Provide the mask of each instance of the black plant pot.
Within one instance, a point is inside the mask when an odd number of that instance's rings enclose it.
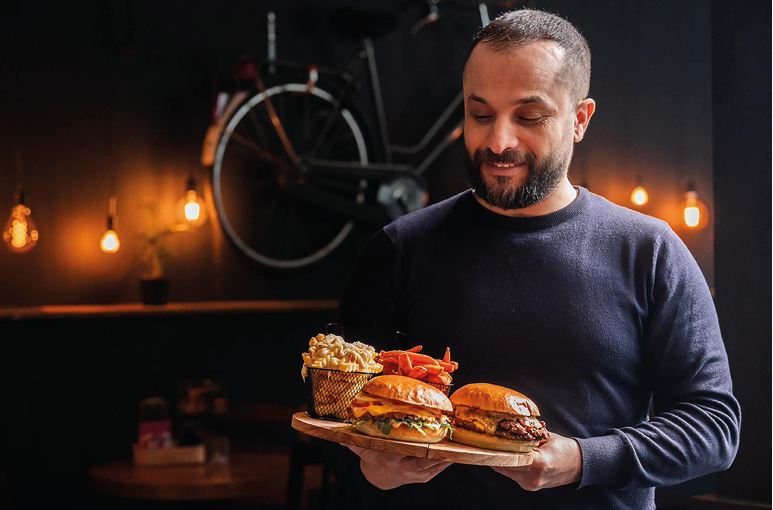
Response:
[[[169,279],[160,278],[158,279],[142,279],[140,288],[141,292],[141,302],[148,305],[159,305],[168,303],[169,291]]]

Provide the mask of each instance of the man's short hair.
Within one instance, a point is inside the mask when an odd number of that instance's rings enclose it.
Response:
[[[471,53],[478,44],[486,44],[496,51],[505,51],[519,48],[528,44],[544,40],[556,42],[565,52],[563,68],[559,77],[567,88],[574,104],[588,97],[590,82],[590,68],[591,54],[586,40],[572,24],[563,18],[544,11],[524,8],[503,13],[481,29],[474,37],[465,62],[465,69]]]

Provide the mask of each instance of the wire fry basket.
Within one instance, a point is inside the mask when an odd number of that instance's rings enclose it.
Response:
[[[348,417],[348,410],[353,399],[370,379],[377,374],[360,372],[345,372],[336,370],[305,367],[309,374],[306,379],[308,404],[308,413],[311,417],[339,421],[345,421]]]
[[[453,384],[447,384],[422,381],[442,391],[443,391],[446,396],[450,396],[452,387],[453,387]]]

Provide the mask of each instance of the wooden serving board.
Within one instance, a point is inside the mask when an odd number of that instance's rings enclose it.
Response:
[[[303,411],[293,414],[292,421],[292,428],[313,437],[338,443],[344,445],[354,446],[408,456],[440,460],[464,464],[491,466],[523,466],[531,464],[534,455],[530,453],[516,453],[482,449],[456,443],[446,439],[434,444],[405,442],[368,436],[360,433],[349,425],[344,423],[313,418]]]

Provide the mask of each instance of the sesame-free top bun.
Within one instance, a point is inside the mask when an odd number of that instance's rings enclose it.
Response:
[[[454,406],[460,405],[472,408],[520,416],[540,416],[539,410],[535,403],[523,394],[511,389],[487,383],[473,383],[461,387],[451,395],[450,400]]]
[[[373,378],[364,385],[361,391],[371,396],[392,399],[400,402],[417,405],[449,412],[453,410],[453,405],[446,395],[439,389],[431,385],[410,377],[397,375],[382,375]]]

